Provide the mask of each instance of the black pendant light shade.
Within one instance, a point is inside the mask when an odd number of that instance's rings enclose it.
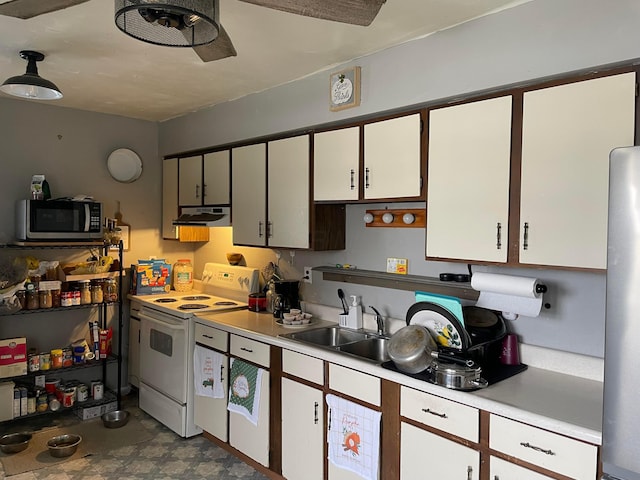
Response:
[[[218,0],[169,0],[161,1],[139,0],[115,0],[115,23],[119,29],[130,36],[148,43],[166,46],[181,47],[191,47],[205,45],[210,43],[218,37],[220,26],[217,20],[218,8]]]
[[[45,58],[43,54],[38,52],[26,50],[20,52],[20,56],[28,61],[27,69],[25,74],[7,79],[0,87],[0,91],[11,95],[29,99],[50,100],[60,99],[63,96],[59,88],[53,83],[39,76],[36,64],[37,61],[41,61]]]

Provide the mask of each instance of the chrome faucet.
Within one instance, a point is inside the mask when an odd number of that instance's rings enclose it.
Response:
[[[378,310],[375,307],[371,306],[369,307],[374,311],[376,315],[377,329],[377,333],[380,335],[384,335],[384,321],[382,316]]]

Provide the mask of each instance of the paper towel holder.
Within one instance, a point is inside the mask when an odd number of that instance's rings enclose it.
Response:
[[[546,293],[548,289],[546,285],[544,284],[536,284],[535,289],[536,293],[540,294],[541,293]]]

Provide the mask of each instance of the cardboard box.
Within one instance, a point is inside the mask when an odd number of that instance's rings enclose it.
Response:
[[[131,264],[131,294],[138,295],[164,294],[170,292],[171,284],[171,265],[161,260],[156,261],[139,261],[139,264]]]
[[[4,378],[18,376],[27,374],[27,354],[26,339],[25,337],[0,340],[0,378]]]
[[[86,406],[82,403],[76,403],[77,407],[74,407],[75,414],[82,420],[87,420],[99,417],[103,414],[117,410],[117,400],[114,395],[109,392],[105,392],[105,398],[99,405],[95,405],[95,402],[91,401],[87,402]]]
[[[10,381],[5,382],[0,382],[0,422],[8,420],[12,420],[14,417],[13,411],[14,395],[14,388],[15,384]]]

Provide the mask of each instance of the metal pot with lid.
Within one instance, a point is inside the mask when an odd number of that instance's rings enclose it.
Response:
[[[434,360],[431,364],[429,373],[431,382],[440,386],[452,389],[461,390],[473,390],[488,387],[488,382],[481,377],[481,367],[474,364],[452,363],[446,361]]]
[[[432,352],[437,352],[437,346],[429,331],[424,327],[420,325],[409,325],[400,329],[392,335],[388,345],[388,352],[389,356],[399,370],[406,373],[414,374],[419,373],[427,369],[432,361]]]

